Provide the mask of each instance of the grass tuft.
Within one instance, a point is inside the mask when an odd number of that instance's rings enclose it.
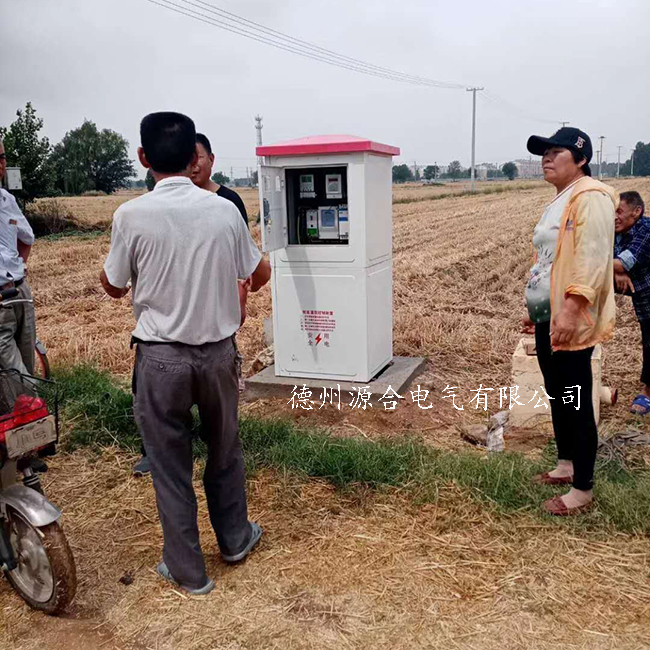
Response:
[[[551,444],[545,451],[544,459],[536,463],[517,453],[484,454],[476,451],[452,452],[435,449],[412,437],[401,437],[390,440],[366,440],[336,437],[325,431],[301,429],[289,421],[247,417],[240,419],[240,432],[249,471],[268,468],[299,473],[307,477],[326,479],[339,488],[358,485],[380,488],[384,486],[414,488],[419,500],[435,501],[441,485],[455,485],[467,490],[477,499],[504,513],[520,511],[540,512],[540,502],[558,492],[552,488],[534,485],[530,478],[550,464],[544,460],[554,456]],[[140,450],[140,440],[133,418],[133,402],[129,388],[120,385],[107,373],[88,365],[57,369],[55,376],[59,384],[64,416],[68,429],[65,445],[71,450],[84,446],[107,446],[116,444],[131,451]],[[593,514],[563,524],[589,528],[614,528],[628,532],[650,534],[650,471],[643,469],[632,471],[612,460],[598,465],[597,508]],[[196,457],[205,457],[205,445],[197,440],[195,450]]]

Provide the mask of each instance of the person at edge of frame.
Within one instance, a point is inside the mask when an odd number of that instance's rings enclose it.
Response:
[[[640,380],[644,388],[634,399],[629,411],[640,416],[650,413],[650,219],[644,217],[645,206],[641,195],[635,191],[628,191],[620,194],[620,201],[616,212],[614,254],[614,279],[617,293],[631,295],[636,316],[640,326],[642,338],[642,370]]]
[[[197,159],[195,122],[181,113],[161,112],[147,115],[141,122],[138,156],[143,167],[150,168],[157,182],[153,191],[122,204],[114,214],[110,249],[99,279],[106,293],[117,300],[128,293],[131,280],[136,325],[132,335],[137,345],[135,368],[135,415],[152,468],[153,483],[164,540],[162,561],[156,566],[159,576],[193,595],[204,595],[214,589],[214,581],[208,577],[199,539],[196,496],[193,488],[192,409],[196,404],[208,453],[203,480],[211,522],[222,557],[228,564],[242,561],[261,540],[262,528],[248,519],[244,465],[237,420],[239,395],[232,335],[240,326],[241,314],[236,280],[251,278],[251,291],[258,291],[271,277],[270,265],[260,254],[233,203],[195,186],[189,178]]]
[[[533,244],[536,255],[526,288],[527,317],[523,319],[524,332],[535,334],[537,356],[550,402],[558,459],[557,467],[534,477],[535,482],[550,485],[572,485],[569,493],[546,500],[542,507],[552,515],[567,516],[581,513],[593,506],[593,479],[598,440],[592,397],[591,357],[595,345],[612,337],[615,324],[614,282],[613,271],[614,217],[618,202],[617,193],[610,187],[591,178],[592,143],[586,132],[570,127],[563,127],[550,137],[530,136],[527,145],[529,152],[542,157],[542,168],[545,180],[556,188],[556,196],[546,208],[533,233]]]
[[[0,290],[16,288],[18,292],[16,299],[32,300],[32,293],[26,278],[26,265],[34,240],[33,230],[20,209],[13,195],[0,187]],[[32,375],[34,371],[36,334],[35,321],[35,312],[33,303],[23,303],[0,309],[0,369],[14,369],[23,374]],[[0,183],[5,176],[7,167],[6,155],[3,143],[0,139]]]

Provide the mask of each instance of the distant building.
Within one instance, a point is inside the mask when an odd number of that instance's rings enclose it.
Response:
[[[492,163],[482,163],[475,166],[475,176],[477,180],[487,180],[489,176],[491,178],[493,174],[488,175],[488,172],[497,172],[497,166]]]
[[[542,178],[543,174],[541,162],[541,159],[529,159],[520,159],[513,161],[518,170],[518,174],[519,178]]]

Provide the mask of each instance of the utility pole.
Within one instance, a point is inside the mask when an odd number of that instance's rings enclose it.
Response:
[[[603,149],[603,142],[605,138],[605,136],[599,136],[600,142],[600,148],[599,169],[599,180],[602,180],[602,171]]]
[[[257,131],[257,136],[256,141],[257,147],[262,146],[263,142],[262,141],[262,130],[263,126],[262,121],[262,116],[256,114],[255,119],[255,127]],[[258,165],[263,164],[263,157],[258,156]]]
[[[617,178],[621,177],[620,176],[620,155],[622,146],[618,146],[618,152],[617,171]]]
[[[231,165],[230,172],[230,178],[231,182],[235,182],[234,181],[233,167]]]
[[[482,91],[484,87],[472,87],[465,90],[473,94],[472,128],[472,141],[471,164],[471,191],[473,192],[475,188],[475,145],[476,123],[476,95],[477,91]]]
[[[633,168],[634,162],[634,154],[635,150],[633,148],[631,151],[631,176],[634,176],[634,166]]]
[[[418,169],[416,161],[414,161],[413,170],[414,176],[414,180],[417,180],[418,173]]]

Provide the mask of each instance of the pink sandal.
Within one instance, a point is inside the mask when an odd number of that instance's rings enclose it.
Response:
[[[584,505],[571,508],[568,508],[560,496],[556,496],[544,502],[542,508],[551,515],[564,517],[578,515],[590,510],[593,506],[594,502],[592,501]]]

